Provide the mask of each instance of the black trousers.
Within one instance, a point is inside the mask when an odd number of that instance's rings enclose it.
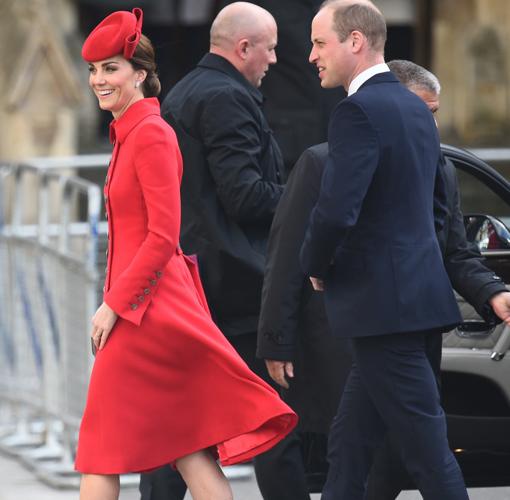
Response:
[[[183,500],[187,489],[186,485],[179,473],[168,465],[160,468],[152,472],[141,474],[140,481],[139,490],[141,494],[141,500]]]

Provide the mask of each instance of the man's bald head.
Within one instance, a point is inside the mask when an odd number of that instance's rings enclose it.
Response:
[[[210,52],[226,59],[255,87],[259,87],[270,65],[276,62],[275,48],[277,41],[277,27],[273,16],[266,10],[256,5],[246,2],[235,2],[222,9],[214,20],[211,28],[210,47]]]
[[[266,10],[254,4],[247,2],[235,2],[227,6],[220,11],[212,24],[210,32],[210,39],[211,47],[216,47],[226,50],[230,50],[242,39],[247,39],[253,42],[257,42],[267,28],[276,28],[276,23],[272,15]]]

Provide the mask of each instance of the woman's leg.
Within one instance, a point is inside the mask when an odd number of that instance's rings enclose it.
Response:
[[[194,500],[233,500],[233,495],[229,483],[218,465],[210,453],[204,450],[202,450],[181,458],[176,461],[176,466],[185,481]]]
[[[118,500],[120,488],[118,475],[83,474],[81,478],[80,491],[80,500]]]

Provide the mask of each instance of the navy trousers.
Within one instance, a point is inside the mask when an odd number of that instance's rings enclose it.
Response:
[[[405,465],[425,500],[469,500],[460,469],[452,452],[448,447],[445,416],[441,407],[436,377],[427,356],[427,335],[436,335],[420,332],[412,332],[351,339],[353,365],[335,418],[330,431],[328,450],[329,471],[322,495],[322,500],[364,500],[366,484],[375,451],[388,432],[397,444]]]

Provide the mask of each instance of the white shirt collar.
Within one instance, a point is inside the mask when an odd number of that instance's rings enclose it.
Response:
[[[348,92],[348,96],[349,96],[357,92],[362,85],[371,78],[377,74],[391,71],[386,63],[381,63],[370,67],[359,74],[354,78],[349,86]]]

